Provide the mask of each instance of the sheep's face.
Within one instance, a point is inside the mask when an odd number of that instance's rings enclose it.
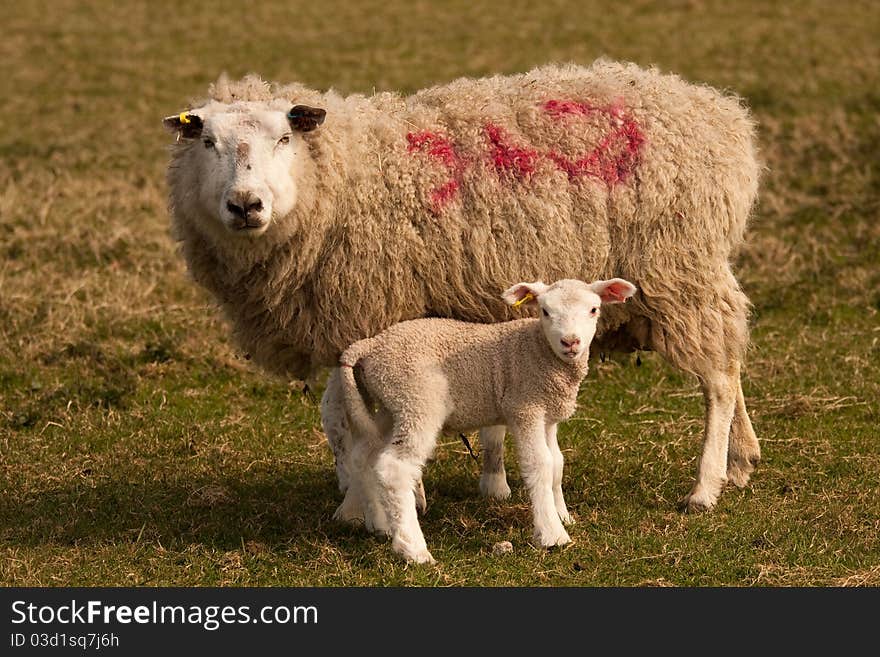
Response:
[[[548,286],[540,282],[517,284],[506,291],[503,297],[508,303],[515,306],[525,303],[535,306],[539,309],[541,326],[548,343],[555,354],[564,362],[574,362],[588,357],[590,344],[596,332],[597,324],[603,304],[623,302],[637,291],[635,286],[620,278],[588,284],[577,280],[565,279]]]
[[[184,140],[186,150],[178,165],[196,172],[191,190],[184,190],[201,211],[197,214],[235,234],[252,236],[264,233],[271,224],[291,212],[297,200],[296,176],[304,145],[300,133],[315,129],[323,120],[325,111],[303,106],[290,107],[284,100],[270,103],[240,103],[232,104],[212,103],[194,112],[166,118],[164,125],[177,132],[179,140]]]

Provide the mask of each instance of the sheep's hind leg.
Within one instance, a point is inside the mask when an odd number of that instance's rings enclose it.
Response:
[[[483,454],[483,468],[479,483],[480,492],[484,497],[499,499],[507,499],[511,493],[507,480],[504,464],[504,441],[506,430],[505,425],[496,425],[480,429],[480,444]]]
[[[553,423],[547,425],[546,434],[547,444],[553,460],[553,489],[554,501],[556,509],[561,521],[566,525],[573,524],[573,520],[567,508],[564,498],[562,488],[562,483],[564,468],[564,457],[558,445],[557,434],[558,423]]]
[[[727,474],[728,480],[741,489],[747,485],[751,474],[755,469],[760,460],[761,454],[760,446],[748,415],[743,394],[741,381],[738,377],[737,386],[736,403],[731,430],[727,461]]]
[[[702,267],[682,272],[667,271],[652,283],[652,293],[640,300],[650,311],[650,345],[674,365],[697,376],[703,391],[705,410],[704,441],[697,468],[696,480],[689,494],[682,499],[680,505],[683,510],[693,512],[709,510],[714,506],[728,479],[729,450],[732,430],[735,434],[733,451],[735,459],[749,438],[741,431],[745,427],[744,402],[741,406],[744,416],[735,422],[740,390],[740,363],[748,342],[748,302],[726,262],[704,263]]]
[[[534,523],[534,536],[537,543],[543,547],[549,547],[570,543],[570,538],[563,525],[556,507],[553,490],[554,474],[554,460],[547,443],[546,430],[543,420],[517,422],[512,428],[517,448],[519,464],[523,479],[529,491],[532,507]]]
[[[703,449],[698,464],[696,481],[691,491],[680,503],[680,507],[687,512],[697,512],[711,509],[715,504],[727,480],[726,468],[730,430],[736,403],[736,386],[738,370],[738,365],[730,371],[715,370],[699,376],[704,396],[706,409]]]

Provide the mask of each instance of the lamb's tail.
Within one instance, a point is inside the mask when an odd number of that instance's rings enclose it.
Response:
[[[365,355],[362,343],[356,343],[344,352],[340,360],[340,368],[344,403],[351,422],[358,433],[372,441],[378,441],[381,436],[380,431],[357,386],[354,373],[354,368],[360,359]]]

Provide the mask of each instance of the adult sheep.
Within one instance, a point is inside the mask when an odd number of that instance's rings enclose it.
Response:
[[[405,97],[392,93],[344,96],[298,85],[270,86],[252,75],[234,83],[223,78],[210,89],[210,99],[164,122],[177,135],[168,172],[172,226],[193,277],[217,297],[232,325],[236,343],[267,371],[302,379],[319,366],[335,366],[345,347],[403,320],[434,315],[484,323],[514,316],[496,291],[519,280],[627,278],[640,288],[632,302],[604,314],[594,351],[650,349],[699,378],[706,401],[704,442],[695,484],[683,501],[686,510],[711,509],[727,481],[744,487],[760,456],[759,445],[746,412],[739,370],[748,341],[748,303],[728,264],[740,244],[757,191],[759,172],[752,119],[737,98],[635,65],[600,61],[589,67],[548,65],[520,75],[458,80]],[[332,394],[323,401],[324,424],[334,452],[344,448],[348,437],[338,396]]]

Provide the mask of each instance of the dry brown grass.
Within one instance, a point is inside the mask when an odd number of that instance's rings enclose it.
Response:
[[[7,584],[382,584],[877,585],[880,526],[880,449],[877,442],[880,339],[880,46],[872,28],[880,17],[874,3],[740,3],[733,12],[725,2],[625,3],[600,9],[597,3],[399,3],[264,3],[246,10],[222,0],[205,10],[200,4],[59,2],[10,5],[0,51],[0,444],[0,582]],[[672,508],[691,478],[701,432],[701,402],[694,384],[649,355],[640,369],[626,358],[598,365],[586,385],[580,415],[561,433],[569,463],[565,481],[578,522],[568,549],[546,553],[527,546],[529,510],[518,488],[509,504],[486,504],[476,498],[476,466],[458,443],[442,448],[427,474],[431,510],[424,527],[440,564],[436,569],[407,568],[393,560],[386,544],[329,521],[338,498],[314,407],[293,384],[266,380],[229,348],[224,327],[208,299],[188,280],[167,233],[163,174],[166,156],[160,118],[200,94],[222,69],[355,91],[414,88],[463,74],[514,71],[552,60],[589,61],[600,54],[650,64],[741,93],[754,107],[767,169],[748,244],[736,263],[743,285],[755,304],[753,346],[747,373],[747,396],[764,449],[764,461],[748,492],[728,491],[714,515],[681,517]],[[493,543],[511,540],[514,553],[492,558]]]

